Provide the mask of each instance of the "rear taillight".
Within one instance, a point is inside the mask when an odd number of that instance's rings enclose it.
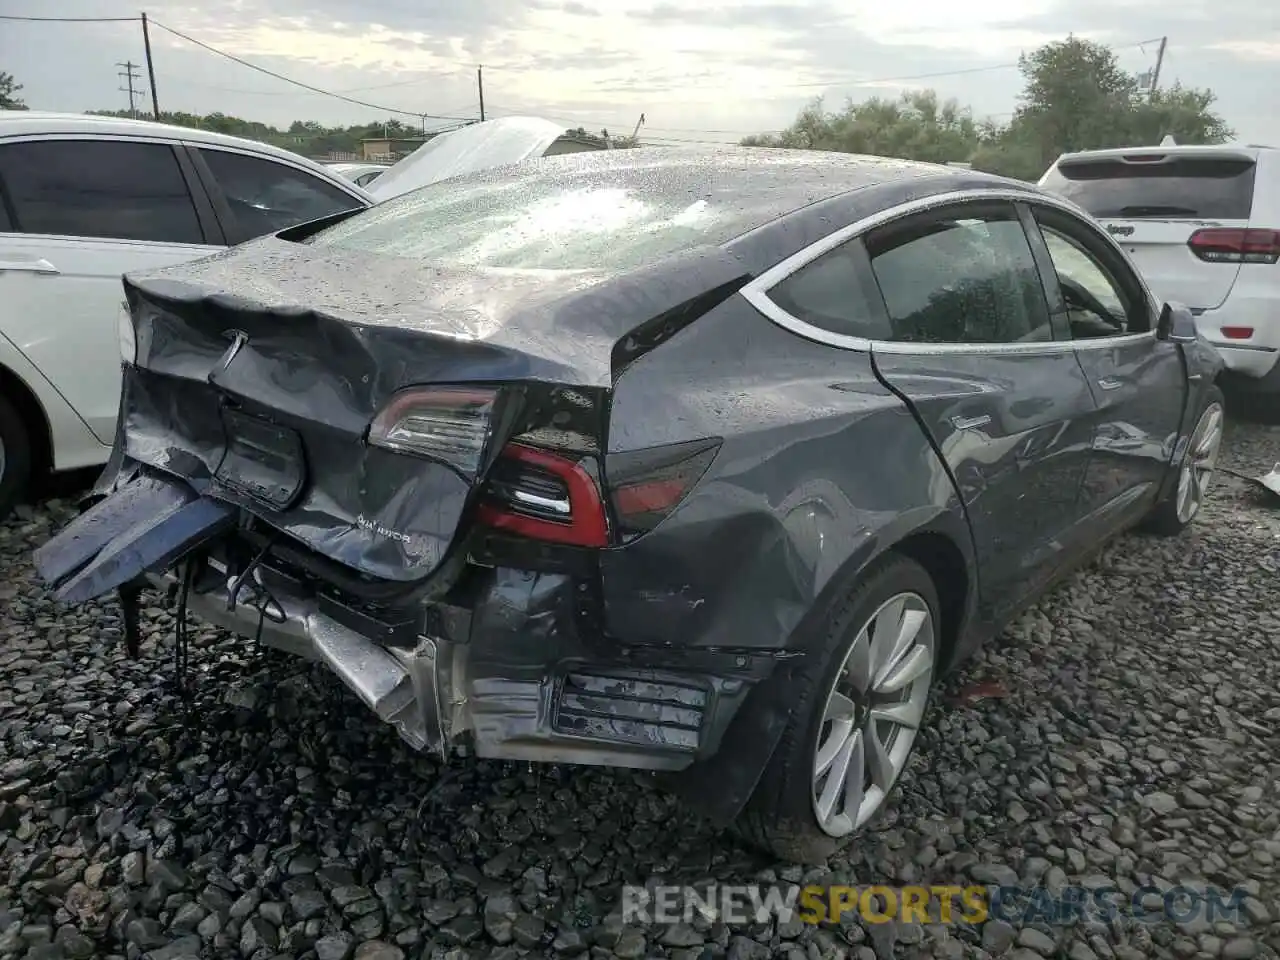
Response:
[[[491,389],[470,387],[424,387],[409,389],[396,395],[371,423],[367,442],[372,446],[441,461],[471,479],[478,473],[491,432],[492,414],[497,392]]]
[[[506,446],[491,468],[477,513],[479,523],[494,529],[547,542],[587,547],[603,547],[609,544],[608,525],[604,506],[596,480],[572,457],[512,442]]]
[[[710,438],[609,455],[606,468],[610,487],[610,497],[620,534],[634,536],[651,530],[679,505],[705,473],[720,447],[720,439]]]
[[[1243,340],[1250,339],[1254,333],[1254,327],[1230,326],[1224,326],[1220,328],[1222,336],[1226,339],[1237,340]]]
[[[1275,264],[1280,258],[1280,230],[1249,228],[1206,228],[1197,231],[1189,238],[1188,245],[1194,254],[1203,261],[1216,263],[1243,263]]]

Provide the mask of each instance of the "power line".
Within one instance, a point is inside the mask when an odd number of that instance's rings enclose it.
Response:
[[[11,21],[34,22],[92,23],[117,22],[138,22],[141,17],[40,17],[28,16],[0,15],[0,20]]]
[[[188,35],[152,19],[152,24],[181,39],[239,64],[279,80],[321,95],[332,97],[352,104],[379,111],[417,118],[470,122],[476,118],[470,117],[444,116],[396,108],[348,97],[342,94],[316,87],[278,73],[211,46]]]

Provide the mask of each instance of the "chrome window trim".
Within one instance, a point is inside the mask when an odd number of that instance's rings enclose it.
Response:
[[[958,343],[930,344],[876,340],[831,332],[804,321],[781,308],[768,294],[773,288],[821,256],[849,241],[896,220],[960,202],[994,201],[1046,206],[1071,214],[1109,243],[1127,263],[1128,257],[1121,246],[1103,230],[1091,224],[1089,215],[1075,204],[1062,198],[1014,188],[984,188],[943,193],[898,204],[842,227],[776,264],[743,286],[739,292],[751,305],[775,324],[805,339],[846,350],[904,355],[983,354],[1062,354],[1081,348],[1097,349],[1127,344],[1154,337],[1154,330],[1078,341],[1039,341],[1020,343]],[[1155,300],[1140,273],[1134,271],[1151,305]]]

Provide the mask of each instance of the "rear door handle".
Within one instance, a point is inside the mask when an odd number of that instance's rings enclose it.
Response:
[[[46,275],[56,275],[61,272],[51,263],[47,259],[43,259],[17,261],[9,260],[0,260],[0,272],[22,272]]]
[[[1122,380],[1113,378],[1103,378],[1098,380],[1098,385],[1104,390],[1114,390],[1121,387],[1125,384]]]

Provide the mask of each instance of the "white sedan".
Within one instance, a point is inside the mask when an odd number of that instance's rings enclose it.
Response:
[[[204,131],[110,117],[0,110],[0,516],[6,515],[33,478],[52,472],[104,464],[114,439],[120,388],[117,322],[123,297],[121,274],[197,259],[252,238],[374,202],[365,190],[336,172],[293,153],[260,143]]]

